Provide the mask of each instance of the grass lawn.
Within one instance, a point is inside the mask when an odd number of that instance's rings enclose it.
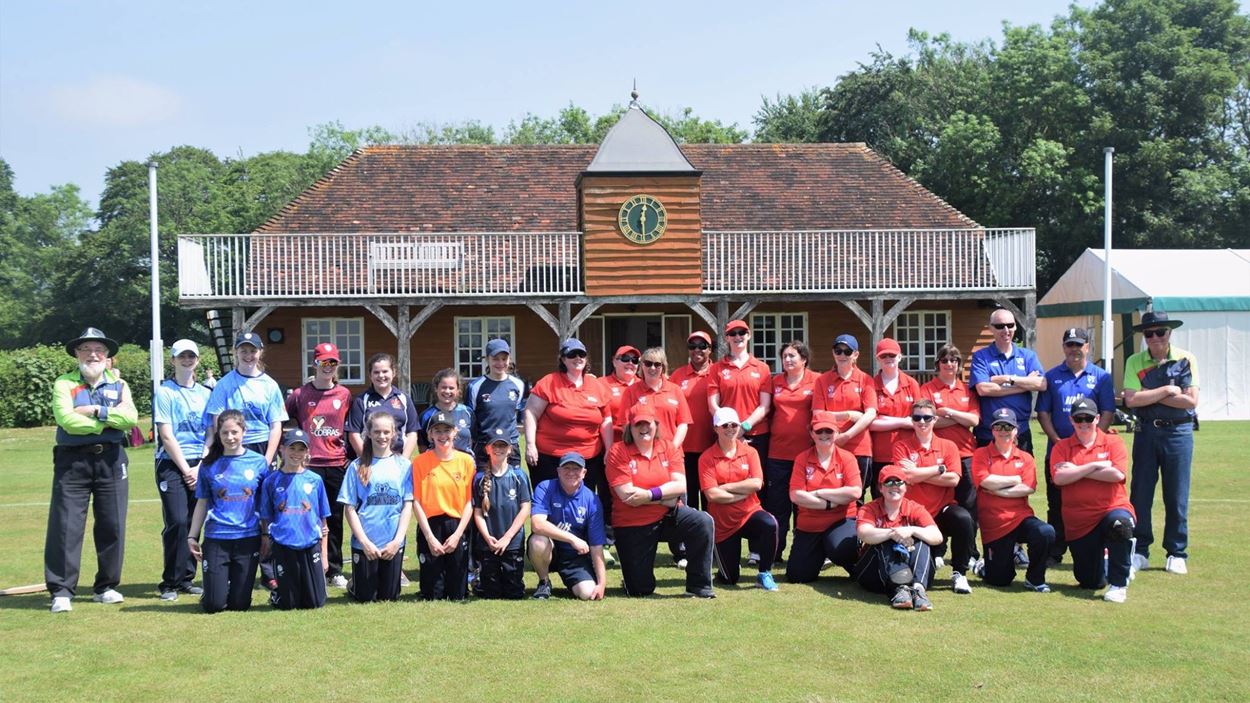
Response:
[[[79,593],[73,613],[52,617],[47,593],[0,598],[0,700],[246,700],[398,698],[417,700],[895,700],[1250,700],[1246,637],[1250,621],[1239,590],[1250,581],[1250,565],[1235,553],[1244,515],[1250,508],[1250,477],[1241,445],[1250,435],[1250,423],[1206,423],[1197,436],[1191,511],[1191,574],[1180,578],[1161,571],[1162,556],[1130,586],[1128,603],[1116,606],[1076,587],[1068,563],[1051,570],[1049,596],[974,585],[971,597],[951,594],[948,568],[936,574],[932,613],[892,612],[883,597],[864,593],[835,569],[813,586],[784,584],[776,595],[749,588],[720,588],[714,601],[686,600],[680,574],[662,553],[659,596],[641,601],[623,598],[619,570],[610,568],[607,600],[587,605],[558,597],[546,602],[419,603],[409,591],[398,604],[350,605],[343,591],[332,589],[328,606],[320,611],[275,612],[259,590],[251,612],[203,616],[193,597],[162,603],[155,592],[161,567],[160,510],[153,482],[151,447],[132,451],[131,496],[122,607],[90,603],[94,558],[89,524]],[[51,476],[52,429],[0,430],[0,588],[41,582],[43,543]],[[1162,506],[1156,502],[1155,529],[1162,531]],[[1044,497],[1035,496],[1034,509],[1044,516]]]

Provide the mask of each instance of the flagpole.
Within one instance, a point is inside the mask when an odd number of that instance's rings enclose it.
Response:
[[[1112,181],[1113,173],[1112,164],[1114,151],[1114,147],[1104,147],[1104,280],[1102,346],[1105,370],[1114,374],[1113,360],[1114,356],[1114,324],[1112,306],[1112,267],[1111,263],[1112,251]]]
[[[163,379],[163,356],[164,352],[161,328],[160,304],[159,257],[158,220],[157,201],[157,161],[148,161],[150,221],[151,306],[152,336],[150,343],[150,362],[152,389],[152,396],[155,400],[157,391]]]

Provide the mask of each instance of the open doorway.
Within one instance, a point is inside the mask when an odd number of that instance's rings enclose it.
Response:
[[[691,320],[689,315],[670,315],[646,313],[627,313],[591,317],[580,327],[578,337],[586,343],[592,357],[595,374],[602,376],[612,373],[612,354],[619,346],[630,345],[643,350],[652,347],[665,347],[671,369],[685,363],[685,342],[690,330]]]

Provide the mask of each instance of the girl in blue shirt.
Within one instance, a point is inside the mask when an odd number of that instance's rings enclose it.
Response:
[[[242,611],[249,608],[259,559],[260,529],[256,501],[268,470],[264,457],[244,447],[243,440],[246,430],[243,414],[237,410],[224,410],[218,418],[216,439],[211,450],[201,463],[196,484],[196,503],[187,539],[189,551],[197,559],[202,560],[203,579],[202,608],[206,613],[215,613],[225,609]],[[205,532],[202,548],[199,541],[201,526]]]
[[[282,441],[282,462],[279,471],[270,473],[262,485],[259,512],[261,523],[261,558],[272,557],[277,577],[276,587],[271,593],[271,605],[281,609],[321,608],[326,601],[327,539],[328,530],[326,519],[330,513],[324,482],[317,474],[305,468],[309,453],[307,436],[301,429],[291,429],[284,433]]]
[[[472,411],[461,402],[463,383],[460,375],[455,369],[447,368],[437,372],[433,378],[432,384],[435,401],[421,414],[420,423],[421,428],[425,428],[433,415],[441,412],[452,418],[456,432],[453,439],[455,449],[472,455],[472,430],[474,423]],[[424,430],[419,430],[420,445],[427,449],[433,446],[428,434]]]
[[[401,570],[407,532],[412,514],[413,488],[411,462],[393,453],[393,441],[397,431],[395,418],[386,411],[376,410],[367,416],[365,423],[367,439],[362,448],[361,456],[350,464],[337,500],[344,505],[344,515],[351,529],[352,575],[349,595],[358,602],[372,602],[378,600],[397,600],[400,594]]]
[[[486,598],[521,599],[524,595],[523,573],[524,569],[524,524],[530,514],[532,500],[529,480],[518,467],[511,465],[508,460],[512,447],[508,439],[502,436],[489,443],[490,466],[476,475],[472,492],[475,524],[479,534],[474,543],[475,557],[479,567],[479,594]]]

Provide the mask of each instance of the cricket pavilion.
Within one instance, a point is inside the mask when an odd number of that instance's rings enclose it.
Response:
[[[592,370],[602,374],[617,346],[664,347],[673,369],[686,362],[686,336],[697,329],[717,335],[730,318],[750,321],[754,354],[779,369],[778,347],[790,339],[804,339],[813,350],[812,368],[829,368],[833,338],[848,331],[861,341],[861,366],[871,368],[873,343],[886,335],[900,341],[905,371],[928,379],[935,349],[951,340],[966,353],[988,340],[984,323],[997,305],[1013,310],[1027,333],[1035,327],[1035,230],[983,228],[860,143],[680,145],[634,102],[599,145],[373,146],[356,151],[250,234],[183,234],[178,239],[180,304],[207,310],[226,354],[230,335],[247,330],[264,335],[268,371],[282,386],[296,386],[309,372],[314,345],[329,340],[344,356],[339,377],[356,391],[368,383],[365,359],[379,351],[396,357],[400,388],[415,383],[418,399],[436,370],[451,366],[468,376],[481,374],[484,343],[495,336],[509,340],[518,374],[534,382],[555,367],[559,340],[575,335],[591,349]]]

